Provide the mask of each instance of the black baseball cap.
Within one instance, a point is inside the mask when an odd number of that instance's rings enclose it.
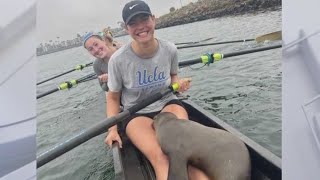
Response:
[[[142,14],[147,14],[152,15],[151,11],[149,7],[144,1],[138,0],[135,0],[128,2],[124,7],[122,11],[122,16],[123,20],[125,23],[126,25],[135,15]]]

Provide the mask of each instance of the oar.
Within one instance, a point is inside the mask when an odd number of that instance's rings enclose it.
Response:
[[[46,92],[42,93],[38,95],[37,94],[37,99],[41,98],[48,95],[58,91],[60,90],[69,89],[73,87],[75,85],[80,83],[85,82],[89,80],[94,79],[96,78],[96,74],[95,73],[91,73],[93,74],[90,74],[81,78],[74,80],[69,81],[62,83],[56,88],[54,88]]]
[[[272,45],[274,46],[269,46],[260,48],[256,48],[248,50],[241,51],[229,53],[224,54],[218,53],[213,53],[211,54],[209,53],[198,58],[190,60],[179,62],[179,67],[200,63],[207,64],[213,63],[216,61],[218,61],[224,58],[230,57],[247,54],[263,51],[268,50],[274,49],[282,47],[282,45]]]
[[[240,40],[224,41],[220,42],[206,43],[197,44],[181,46],[177,47],[179,49],[189,48],[193,47],[197,47],[213,45],[225,44],[241,42],[255,41],[259,43],[259,42],[263,42],[268,40],[270,41],[281,40],[282,38],[281,31],[277,31],[275,32],[274,32],[266,34],[259,36],[254,39],[246,39]]]
[[[46,151],[37,156],[37,169],[52,160],[67,152],[85,142],[94,137],[106,132],[111,127],[122,121],[127,118],[134,113],[138,111],[155,102],[171,92],[177,91],[180,86],[176,83],[171,86],[167,89],[163,91],[150,96],[150,97],[146,98],[140,103],[124,111],[113,117],[107,118],[100,122],[96,124],[63,142],[56,145],[53,148]]]
[[[215,37],[212,37],[198,41],[190,42],[185,42],[175,43],[175,45],[179,45],[188,44],[194,44],[206,41],[213,39]]]
[[[189,45],[181,46],[177,47],[177,49],[181,49],[195,47],[207,46],[212,45],[227,44],[231,43],[244,42],[253,41],[256,39],[243,39],[245,40],[241,40],[225,41],[220,42],[206,43],[197,44]]]
[[[39,85],[43,83],[56,78],[69,73],[77,70],[82,70],[84,68],[89,66],[93,64],[93,62],[90,63],[82,65],[75,66],[77,67],[73,69],[57,75],[42,81],[38,82],[37,85]]]

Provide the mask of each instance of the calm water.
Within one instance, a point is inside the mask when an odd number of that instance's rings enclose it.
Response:
[[[281,50],[278,49],[224,59],[214,64],[198,69],[203,65],[198,64],[180,69],[181,76],[193,77],[192,87],[186,94],[190,99],[248,136],[277,155],[281,157]],[[38,153],[43,151],[87,128],[93,124],[104,119],[105,115],[105,95],[100,89],[96,79],[79,85],[72,89],[54,93],[38,100],[37,139]],[[194,41],[214,37],[210,42],[244,39],[251,38],[281,29],[281,10],[258,14],[214,19],[173,27],[157,30],[157,37],[174,42],[183,42]],[[87,142],[38,169],[38,179],[44,180],[63,179],[113,179],[113,173],[112,154],[103,143],[105,135],[101,135]],[[81,47],[38,57],[38,81],[74,68],[76,65],[90,62],[94,59]],[[254,42],[184,49],[179,51],[179,61],[196,58],[205,53],[212,52],[228,53],[260,46],[277,44],[281,42],[275,42],[258,45]],[[81,71],[74,72],[44,84],[38,86],[38,93],[43,92],[56,87],[59,83],[84,76],[93,72],[91,66]],[[116,39],[126,43],[130,38],[127,36]]]

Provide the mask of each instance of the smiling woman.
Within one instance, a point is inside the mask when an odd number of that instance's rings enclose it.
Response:
[[[108,64],[109,60],[112,55],[119,47],[115,46],[113,46],[113,43],[106,40],[104,40],[103,36],[97,33],[89,32],[84,36],[83,40],[83,44],[84,48],[88,50],[89,53],[93,56],[97,58],[94,62],[93,65],[94,72],[98,75],[98,79],[101,87],[104,91],[108,91],[107,80],[108,82]]]

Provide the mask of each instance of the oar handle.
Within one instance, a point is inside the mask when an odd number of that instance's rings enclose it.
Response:
[[[129,110],[130,114],[132,114],[136,112],[137,112],[150,104],[151,104],[156,101],[160,99],[167,94],[173,91],[175,91],[171,88],[173,87],[171,85],[168,89],[162,92],[157,93],[152,96],[147,98],[143,100],[139,103],[141,105],[139,106],[134,106],[128,109],[128,112]]]

